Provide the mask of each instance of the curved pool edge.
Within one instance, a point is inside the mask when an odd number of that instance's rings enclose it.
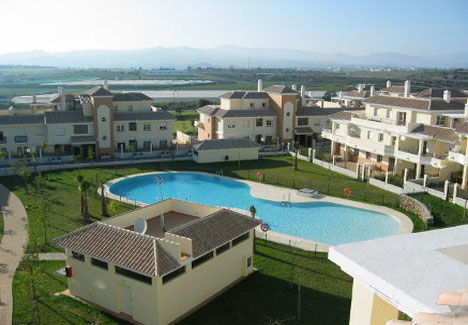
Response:
[[[104,189],[105,195],[109,198],[129,204],[143,207],[151,204],[149,204],[135,200],[130,200],[115,194],[110,191],[111,186],[121,181],[131,178],[148,175],[153,175],[169,173],[190,173],[222,178],[228,180],[241,182],[249,186],[251,195],[259,199],[281,202],[286,198],[293,203],[324,202],[344,205],[386,214],[396,219],[399,225],[398,232],[392,235],[412,233],[414,227],[410,218],[404,214],[393,209],[382,206],[329,196],[323,195],[319,198],[311,198],[300,196],[296,194],[297,190],[274,185],[260,183],[231,177],[222,175],[214,175],[206,172],[190,171],[155,171],[124,176],[110,180],[104,184]],[[323,243],[313,241],[276,232],[270,231],[267,234],[269,241],[275,242],[280,244],[289,245],[309,251],[328,252],[329,247],[334,246]],[[230,209],[246,214],[250,214],[247,211],[230,207]],[[264,234],[260,229],[256,229],[256,233],[261,235]],[[98,193],[101,194],[99,188]],[[264,238],[260,235],[259,238]]]

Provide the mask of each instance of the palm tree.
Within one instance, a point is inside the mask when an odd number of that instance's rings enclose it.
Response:
[[[295,155],[294,170],[298,171],[298,154],[301,148],[301,147],[298,142],[295,142],[293,145],[293,146],[295,150]]]
[[[78,189],[81,194],[81,210],[82,216],[85,220],[89,219],[89,211],[87,197],[87,193],[91,186],[90,182],[86,180],[82,179],[82,180],[79,184],[79,185]]]
[[[41,195],[39,204],[40,206],[40,214],[39,218],[41,223],[42,223],[43,228],[44,242],[47,246],[48,242],[48,238],[47,229],[49,225],[48,204],[47,198],[45,194]]]
[[[249,210],[251,214],[252,218],[255,218],[256,212],[257,212],[255,206],[253,205],[251,205],[249,209]]]

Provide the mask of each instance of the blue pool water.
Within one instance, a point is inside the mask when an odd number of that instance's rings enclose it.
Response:
[[[257,214],[263,221],[268,223],[272,231],[323,243],[334,245],[358,241],[368,240],[395,234],[399,228],[399,222],[392,216],[372,211],[338,204],[317,202],[307,203],[294,203],[286,207],[279,202],[260,199],[253,197],[250,193],[250,186],[242,182],[209,175],[181,172],[183,173],[167,173],[155,175],[146,175],[133,177],[117,182],[110,187],[110,191],[114,194],[147,203],[154,203],[169,198],[176,198],[210,205],[239,208],[248,211],[251,205],[256,206]],[[162,185],[155,182],[155,176],[161,177],[165,180]]]

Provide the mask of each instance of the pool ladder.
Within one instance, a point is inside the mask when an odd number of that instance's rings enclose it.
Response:
[[[286,194],[283,194],[283,196],[282,200],[280,204],[283,207],[289,207],[291,206],[290,197],[290,193],[288,193],[288,197],[286,201]]]

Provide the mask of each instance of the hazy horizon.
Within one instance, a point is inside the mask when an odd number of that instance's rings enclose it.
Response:
[[[0,10],[6,14],[0,21],[0,29],[4,31],[0,45],[0,54],[33,51],[42,51],[53,53],[87,50],[139,50],[160,47],[168,48],[181,47],[200,49],[209,49],[227,45],[245,48],[295,50],[320,53],[335,53],[360,56],[378,53],[400,53],[410,55],[436,55],[468,53],[468,42],[464,41],[468,30],[468,2],[460,0],[444,1],[410,1],[396,0],[390,3],[361,0],[350,2],[334,2],[295,0],[287,2],[262,0],[251,2],[244,0],[234,2],[207,0],[194,1],[100,0],[65,1],[53,0],[36,1],[18,0],[14,2],[0,2]]]

